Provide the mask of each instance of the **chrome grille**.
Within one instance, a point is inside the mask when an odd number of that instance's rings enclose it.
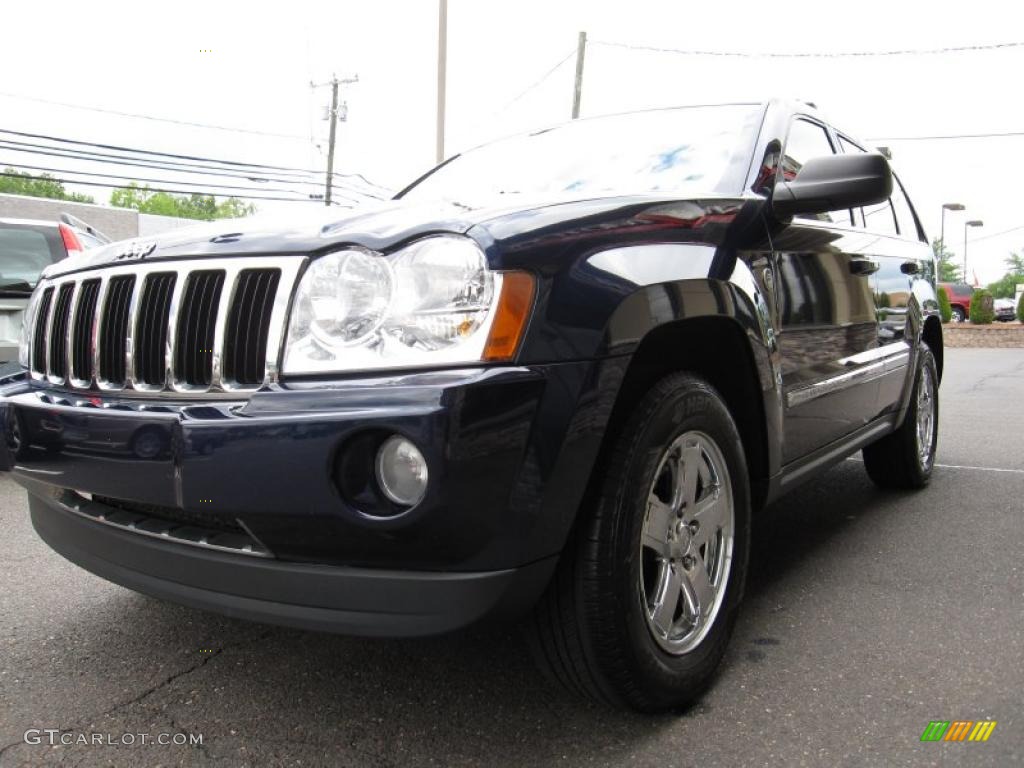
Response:
[[[142,265],[122,265],[58,277],[45,287],[33,322],[30,366],[33,378],[79,390],[117,391],[129,394],[201,395],[252,391],[276,379],[278,358],[291,291],[305,257],[267,257],[165,262]]]

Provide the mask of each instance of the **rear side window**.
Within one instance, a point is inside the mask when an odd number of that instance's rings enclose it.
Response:
[[[900,235],[906,238],[917,240],[921,239],[918,231],[916,219],[911,206],[903,188],[902,182],[894,175],[894,187],[891,199],[895,212]]]
[[[863,207],[864,226],[868,230],[877,234],[892,235],[898,235],[893,205],[887,200],[882,203]]]
[[[66,255],[55,227],[50,233],[46,228],[27,225],[0,223],[0,289],[17,290],[25,287],[34,288],[43,269]]]
[[[851,210],[855,226],[864,228],[877,234],[892,235],[899,234],[895,210],[890,199],[882,203]],[[844,153],[864,153],[867,151],[855,144],[844,136],[839,135],[839,143]],[[913,237],[917,237],[915,228]]]
[[[782,161],[781,172],[783,181],[789,181],[795,178],[801,168],[810,158],[831,155],[835,153],[827,132],[823,126],[804,119],[795,119],[791,125]],[[798,218],[806,218],[850,225],[850,213],[844,209],[827,213],[798,215]]]

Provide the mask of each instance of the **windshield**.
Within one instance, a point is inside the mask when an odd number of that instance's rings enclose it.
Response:
[[[442,199],[470,206],[496,204],[507,194],[567,198],[599,197],[610,194],[663,193],[675,196],[717,192],[736,193],[742,189],[762,113],[762,106],[746,104],[665,109],[580,120],[529,134],[502,139],[459,155],[407,190],[401,197],[414,200]]]
[[[8,295],[22,293],[31,293],[45,267],[63,257],[65,253],[57,228],[50,228],[21,224],[0,223],[0,292]]]

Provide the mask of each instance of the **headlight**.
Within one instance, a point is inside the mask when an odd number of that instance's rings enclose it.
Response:
[[[355,247],[326,255],[313,261],[298,284],[289,325],[283,370],[287,374],[424,366],[510,359],[514,354],[532,303],[533,279],[522,272],[494,272],[488,269],[484,254],[475,242],[463,236],[430,236],[387,256]]]
[[[32,294],[22,317],[22,325],[19,340],[19,363],[24,367],[29,367],[31,330],[34,325],[34,321],[38,306],[40,296],[42,291],[39,287],[41,280]]]

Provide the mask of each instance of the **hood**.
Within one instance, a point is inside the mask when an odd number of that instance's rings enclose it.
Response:
[[[44,278],[106,265],[200,256],[222,257],[270,254],[312,254],[350,244],[380,251],[392,249],[407,241],[427,234],[443,232],[464,234],[477,225],[502,219],[515,229],[531,229],[551,224],[552,218],[563,221],[637,204],[687,205],[683,202],[644,196],[616,196],[583,200],[510,198],[495,204],[471,206],[456,202],[434,202],[423,203],[394,200],[359,207],[340,216],[337,211],[304,212],[286,216],[255,216],[250,218],[222,220],[180,228],[154,236],[120,241],[73,256],[47,267]],[[700,198],[703,206],[718,196],[711,195]],[[722,203],[736,199],[723,196]]]

